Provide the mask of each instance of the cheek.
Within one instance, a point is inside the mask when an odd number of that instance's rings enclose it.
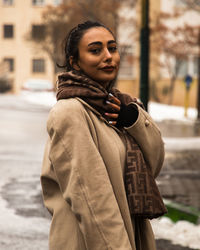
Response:
[[[92,67],[96,67],[101,63],[101,59],[100,58],[95,56],[96,57],[92,56],[87,56],[87,62],[86,62],[88,66]]]
[[[118,52],[116,60],[118,65],[120,64],[120,56]]]
[[[79,61],[84,68],[87,67],[96,67],[99,63],[100,61],[98,57],[95,57],[88,53],[81,53],[79,57]]]
[[[116,64],[119,70],[120,60],[120,55],[118,53],[115,57],[115,59],[114,59]]]

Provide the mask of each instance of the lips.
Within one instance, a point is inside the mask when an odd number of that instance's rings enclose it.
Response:
[[[111,72],[115,70],[115,67],[113,66],[106,66],[102,68],[100,68],[100,69],[106,72]]]

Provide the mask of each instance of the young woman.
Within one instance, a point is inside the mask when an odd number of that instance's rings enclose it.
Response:
[[[132,250],[155,250],[154,238],[149,220],[164,214],[166,210],[161,198],[154,179],[161,169],[164,157],[164,148],[159,130],[150,117],[136,100],[120,92],[113,87],[119,68],[120,59],[115,38],[111,31],[100,23],[87,21],[72,29],[68,36],[65,49],[66,65],[66,71],[58,76],[57,103],[52,109],[48,119],[47,126],[49,137],[46,147],[43,164],[41,179],[44,202],[52,216],[49,243],[50,250]]]

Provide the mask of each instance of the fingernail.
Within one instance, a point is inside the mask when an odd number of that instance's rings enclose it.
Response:
[[[111,104],[111,102],[107,100],[106,102],[107,104]]]
[[[112,97],[113,97],[113,94],[109,93],[108,95]]]
[[[113,122],[111,121],[109,121],[109,124],[113,124]]]
[[[108,113],[105,113],[105,115],[108,115]]]

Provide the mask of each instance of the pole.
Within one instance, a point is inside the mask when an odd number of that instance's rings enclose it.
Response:
[[[140,50],[140,98],[143,103],[146,110],[148,110],[149,90],[149,0],[141,0],[141,22],[140,41],[140,45],[141,43]]]
[[[185,109],[184,107],[184,116],[187,117],[188,116],[188,112],[186,111],[188,111],[189,103],[189,89],[186,88],[185,96],[184,105]]]
[[[199,30],[198,41],[199,47],[198,62],[197,61],[198,69],[198,83],[197,98],[197,120],[200,121],[200,28]]]

